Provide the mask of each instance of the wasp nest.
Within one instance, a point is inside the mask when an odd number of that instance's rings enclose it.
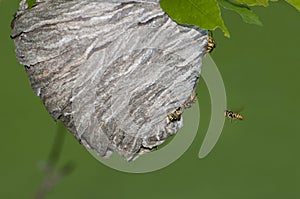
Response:
[[[202,58],[206,52],[207,38],[207,32],[193,27],[180,25],[170,19],[167,14],[163,12],[157,0],[39,0],[32,8],[28,9],[25,0],[23,0],[12,24],[13,31],[11,36],[14,40],[16,56],[19,62],[24,65],[34,91],[42,100],[48,111],[54,119],[61,120],[81,144],[88,148],[95,150],[100,156],[105,157],[116,151],[127,160],[132,160],[141,154],[163,143],[167,137],[174,135],[182,125],[182,118],[175,121],[169,121],[168,115],[189,101],[198,82]]]

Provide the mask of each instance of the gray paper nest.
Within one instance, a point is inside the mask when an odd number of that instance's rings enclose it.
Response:
[[[16,56],[19,62],[24,65],[34,91],[40,97],[53,118],[61,120],[77,139],[87,148],[93,149],[102,157],[108,157],[114,150],[129,161],[163,143],[167,137],[175,134],[182,125],[182,120],[172,122],[168,120],[167,115],[189,100],[194,91],[199,79],[201,63],[206,50],[207,40],[207,32],[196,28],[180,25],[170,19],[162,10],[157,0],[50,0],[38,1],[31,9],[27,9],[27,3],[23,0],[17,13],[12,23],[13,31],[11,36],[14,40]]]

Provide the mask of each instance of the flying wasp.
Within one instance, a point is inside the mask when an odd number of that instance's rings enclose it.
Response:
[[[178,121],[181,119],[182,111],[183,113],[182,108],[183,107],[178,107],[175,111],[171,113],[167,116],[171,123],[172,122]]]
[[[232,120],[235,119],[240,120],[244,120],[244,118],[241,114],[234,112],[230,110],[225,110],[224,114],[225,116],[226,117]]]
[[[211,37],[213,36],[208,35],[208,41],[206,49],[206,53],[211,53],[213,51],[216,46],[216,44],[213,38]]]

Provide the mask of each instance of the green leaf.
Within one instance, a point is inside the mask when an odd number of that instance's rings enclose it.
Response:
[[[198,26],[202,29],[213,30],[219,27],[223,31],[225,36],[229,37],[229,33],[222,19],[219,6],[216,0],[160,0],[160,4],[162,8],[172,19],[181,24],[186,24]]]
[[[36,2],[36,0],[26,0],[29,6],[30,9]]]
[[[237,4],[227,0],[218,0],[219,4],[226,9],[233,11],[234,11],[240,15],[245,23],[253,24],[257,25],[262,26],[262,24],[257,15],[248,7],[244,5]]]
[[[298,0],[284,0],[294,7],[299,11],[300,11],[300,1]]]
[[[233,1],[239,4],[244,4],[250,6],[266,6],[264,7],[268,6],[268,0],[235,0]]]

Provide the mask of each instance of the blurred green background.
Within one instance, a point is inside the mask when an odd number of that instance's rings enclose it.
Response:
[[[210,119],[210,100],[205,84],[201,79],[198,91],[201,113],[200,130],[191,147],[178,161],[161,170],[144,174],[130,174],[116,171],[101,164],[95,159],[67,132],[64,146],[58,167],[71,160],[75,165],[75,170],[57,183],[52,191],[47,194],[47,199],[73,198],[121,198],[125,199],[134,198],[152,199],[175,198],[244,199],[263,198],[300,198],[300,158],[299,154],[300,130],[299,114],[300,110],[299,73],[300,13],[285,2],[272,3],[268,8],[254,8],[265,26],[261,27],[244,24],[238,15],[230,12],[224,12],[225,22],[231,32],[231,39],[224,38],[220,30],[213,35],[218,45],[212,55],[223,77],[227,93],[228,107],[234,110],[244,107],[242,113],[246,120],[235,124],[227,121],[221,137],[213,151],[204,159],[198,159],[198,152]],[[9,37],[10,33],[10,22],[19,2],[15,0],[1,0],[0,5],[0,18],[1,22],[0,43],[1,66],[0,87],[1,94],[0,103],[0,130],[1,134],[0,155],[0,198],[10,199],[33,198],[45,175],[39,167],[47,159],[54,139],[56,124],[48,114],[38,97],[34,96],[25,73],[23,66],[19,65],[15,57],[12,41]]]

